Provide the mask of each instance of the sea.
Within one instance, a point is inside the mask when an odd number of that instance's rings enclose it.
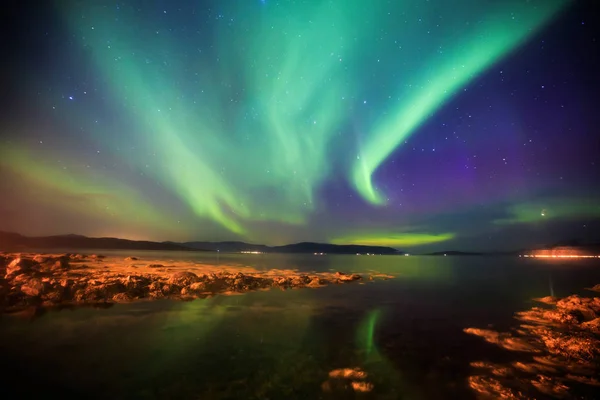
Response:
[[[500,362],[511,358],[507,351],[463,331],[468,327],[506,331],[518,325],[513,314],[536,305],[534,297],[594,294],[584,288],[600,283],[600,259],[538,259],[507,256],[395,256],[236,254],[140,251],[105,251],[101,254],[165,260],[190,260],[205,264],[249,266],[258,269],[296,269],[300,271],[336,271],[367,274],[382,273],[394,278],[314,288],[261,291],[189,301],[142,301],[102,308],[84,307],[47,312],[28,317],[7,315],[0,316],[0,344],[5,392],[24,398],[157,399],[476,399],[467,381],[473,372],[472,361]],[[364,393],[351,387],[351,380],[363,382]],[[349,379],[332,378],[345,372]]]

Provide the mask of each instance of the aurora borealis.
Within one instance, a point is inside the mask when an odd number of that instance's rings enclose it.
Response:
[[[600,240],[599,180],[596,98],[599,86],[592,2],[549,0],[482,2],[477,0],[439,1],[237,1],[118,2],[74,1],[49,2],[33,11],[15,1],[11,24],[3,28],[13,40],[8,51],[12,62],[4,67],[5,86],[0,134],[0,188],[4,194],[0,209],[0,229],[34,235],[73,233],[155,240],[241,240],[254,243],[281,244],[302,241],[386,245],[404,249],[506,249],[571,239]]]

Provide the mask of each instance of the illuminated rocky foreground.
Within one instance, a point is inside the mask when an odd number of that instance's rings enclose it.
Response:
[[[294,270],[276,270],[260,271],[244,266],[216,266],[199,264],[191,262],[171,262],[167,265],[160,264],[160,260],[140,260],[134,257],[124,259],[94,255],[72,254],[53,255],[43,254],[6,254],[0,254],[0,308],[1,312],[13,312],[31,308],[48,308],[79,305],[103,305],[145,299],[170,299],[187,300],[209,297],[218,294],[232,294],[272,288],[288,289],[308,287],[312,288],[330,284],[338,284],[359,281],[363,278],[358,274],[331,273],[318,273],[302,274]]]
[[[469,379],[469,385],[481,399],[530,399],[544,397],[567,399],[577,399],[597,398],[594,394],[600,393],[600,304],[600,297],[583,297],[574,295],[561,299],[550,296],[535,300],[547,306],[533,308],[516,314],[516,318],[522,323],[511,332],[500,332],[488,329],[469,328],[465,329],[466,333],[478,336],[491,343],[516,354],[524,354],[528,360],[497,363],[484,360],[472,363],[474,373]],[[600,284],[588,290],[600,292]]]

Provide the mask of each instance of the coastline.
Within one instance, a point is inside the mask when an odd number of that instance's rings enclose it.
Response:
[[[481,338],[487,342],[513,353],[525,356],[528,360],[515,360],[511,362],[495,362],[491,360],[481,360],[470,363],[474,373],[468,378],[468,384],[479,399],[493,398],[516,399],[536,398],[539,393],[554,398],[588,398],[600,388],[598,377],[600,373],[600,297],[582,297],[574,294],[563,298],[549,296],[535,299],[540,305],[515,313],[515,319],[519,321],[519,325],[507,332],[492,329],[466,328],[464,332]],[[600,293],[600,283],[586,290],[596,293]]]
[[[202,264],[190,261],[169,261],[168,265],[158,259],[149,259],[109,257],[93,254],[76,254],[0,253],[0,298],[0,313],[12,313],[30,309],[43,308],[48,309],[75,306],[100,306],[146,299],[161,299],[190,300],[218,295],[239,294],[254,290],[313,288],[334,284],[350,283],[365,280],[363,275],[337,272],[301,273],[295,270],[274,269],[263,271],[240,265],[225,265],[219,266]],[[378,278],[387,279],[391,276],[372,274],[367,277],[371,280]]]

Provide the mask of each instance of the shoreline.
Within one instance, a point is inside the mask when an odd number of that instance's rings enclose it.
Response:
[[[227,265],[219,266],[202,264],[190,261],[170,261],[166,265],[164,260],[152,259],[109,257],[93,254],[78,254],[0,253],[0,298],[0,313],[13,313],[32,308],[48,309],[75,306],[101,306],[150,299],[190,300],[221,295],[239,294],[255,290],[314,288],[332,284],[350,283],[365,280],[363,275],[337,272],[302,273],[295,270],[272,269],[263,271],[240,265]],[[369,280],[392,278],[387,275],[370,274]]]
[[[539,305],[523,311],[516,312],[514,317],[520,324],[508,331],[498,331],[493,329],[469,328],[464,329],[465,333],[476,336],[515,355],[522,355],[511,362],[497,362],[487,359],[471,362],[473,373],[468,380],[468,384],[479,399],[496,398],[515,399],[536,398],[540,394],[554,398],[595,398],[588,396],[600,390],[600,311],[600,297],[583,297],[575,294],[562,298],[550,296],[534,299]],[[586,289],[597,294],[600,290],[600,283],[592,287]]]

